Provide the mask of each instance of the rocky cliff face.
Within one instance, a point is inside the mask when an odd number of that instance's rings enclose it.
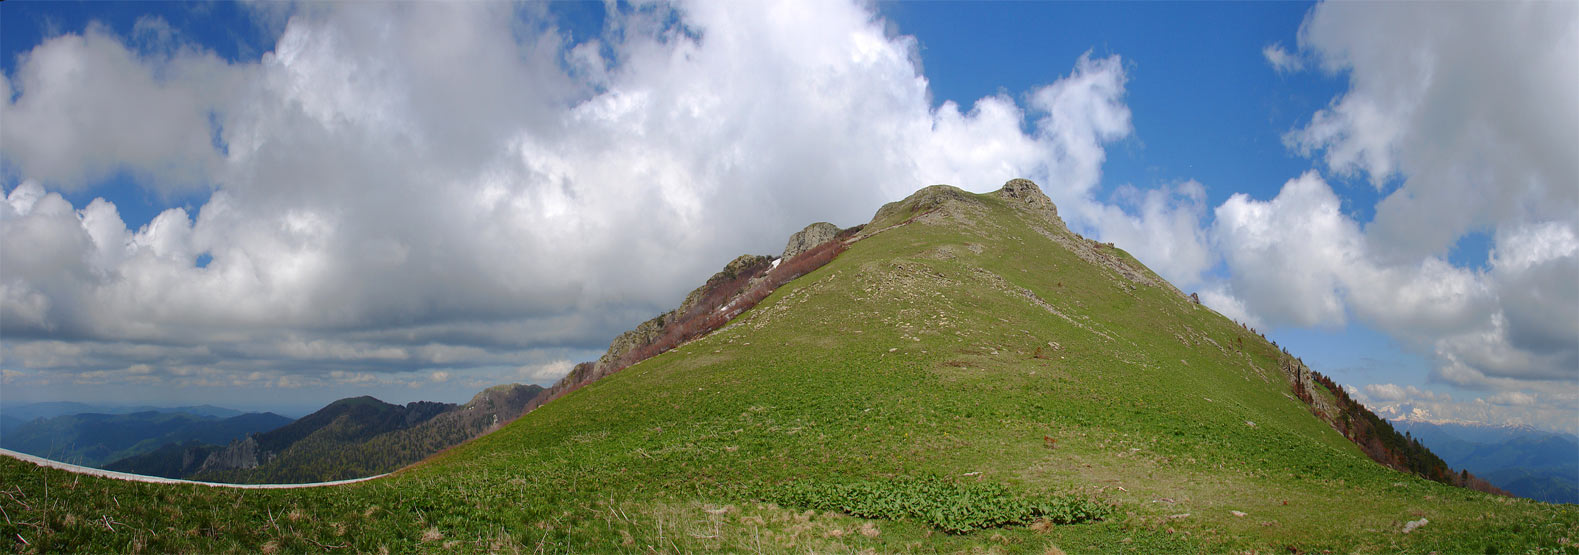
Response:
[[[613,340],[604,355],[595,363],[604,367],[613,366],[630,351],[650,343],[662,333],[665,326],[672,317],[673,311],[643,322],[633,329],[622,333]]]
[[[535,385],[508,384],[491,387],[477,394],[470,401],[456,409],[434,418],[435,423],[449,419],[465,422],[472,430],[475,435],[511,421],[523,414],[529,404],[546,390]]]
[[[412,427],[457,407],[452,404],[427,401],[416,401],[407,404],[403,419],[402,427]]]
[[[1009,201],[1013,204],[1021,204],[1036,209],[1048,212],[1054,217],[1058,216],[1056,206],[1040,189],[1034,182],[1026,179],[1011,179],[995,194],[999,197]]]
[[[233,441],[223,449],[209,454],[197,471],[204,472],[212,470],[247,469],[254,468],[267,461],[270,457],[266,453],[260,458],[261,450],[255,436],[250,435],[245,438]]]
[[[781,256],[785,261],[797,255],[834,238],[838,235],[841,229],[831,223],[823,222],[818,222],[809,225],[797,232],[791,235]]]
[[[531,400],[525,410],[529,411],[542,404],[619,370],[632,363],[633,353],[653,344],[667,332],[670,327],[707,314],[749,288],[772,267],[773,257],[760,255],[741,255],[728,263],[701,286],[690,292],[678,307],[646,321],[614,338],[606,352],[596,361],[577,364],[570,372],[542,394]]]
[[[1289,382],[1296,396],[1308,404],[1316,414],[1329,423],[1334,423],[1339,411],[1326,398],[1318,393],[1317,383],[1310,368],[1300,360],[1285,354],[1279,361],[1280,368]]]
[[[721,270],[709,278],[706,282],[689,293],[678,308],[662,316],[668,317],[667,324],[693,315],[700,311],[715,308],[701,306],[711,297],[717,297],[722,294],[733,295],[746,286],[737,283],[743,275],[752,278],[759,276],[769,268],[773,259],[769,256],[757,255],[741,255],[730,262]],[[725,288],[735,289],[730,291],[720,291]]]
[[[735,284],[743,275],[752,276],[766,269],[773,258],[759,255],[742,255],[733,260],[708,279],[706,283],[690,292],[679,307],[639,324],[636,328],[623,333],[615,338],[606,352],[595,364],[605,374],[616,369],[632,351],[651,344],[665,332],[666,328],[702,310],[714,308],[701,306],[709,297],[730,296],[739,292],[747,284]],[[718,291],[722,288],[731,288],[735,291]]]

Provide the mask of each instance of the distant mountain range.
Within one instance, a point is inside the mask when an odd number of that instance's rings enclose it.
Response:
[[[254,433],[275,429],[290,423],[291,419],[271,413],[241,413],[215,407],[203,407],[197,414],[178,409],[161,409],[121,414],[87,413],[43,417],[24,422],[9,421],[0,435],[0,447],[61,461],[90,466],[99,466],[126,457],[152,452],[166,444],[186,442],[225,443]],[[53,404],[52,409],[68,409],[67,404]],[[231,414],[224,418],[215,414]]]
[[[27,421],[4,414],[0,414],[0,438],[13,429],[20,426]]]
[[[1579,503],[1579,437],[1522,427],[1491,426],[1457,423],[1436,423],[1413,420],[1401,420],[1393,422],[1397,429],[1408,433],[1435,452],[1452,467],[1466,469],[1505,490],[1519,496],[1553,503]]]
[[[180,413],[218,418],[226,418],[243,414],[243,411],[209,405],[170,407],[161,407],[142,405],[128,405],[94,404],[75,402],[41,402],[0,406],[0,420],[7,421],[15,420],[17,424],[25,423],[42,418],[91,413],[117,415],[143,412]]]
[[[230,441],[224,445],[191,441],[166,445],[157,450],[113,462],[107,469],[133,473],[210,481],[246,483],[293,483],[327,481],[361,477],[389,472],[487,432],[520,416],[544,388],[533,385],[510,384],[488,388],[463,405],[421,401],[398,406],[367,396],[339,400],[303,418],[277,428]]]

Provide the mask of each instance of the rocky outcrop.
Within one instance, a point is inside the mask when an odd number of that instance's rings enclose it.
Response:
[[[480,392],[458,409],[459,413],[482,413],[493,414],[504,420],[509,420],[517,417],[531,399],[540,394],[544,390],[541,386],[516,384],[504,384],[490,387]]]
[[[597,361],[576,364],[570,372],[542,394],[530,401],[525,410],[529,411],[580,387],[602,378],[636,362],[646,354],[637,351],[647,351],[673,327],[706,316],[756,284],[772,267],[773,257],[761,255],[742,255],[731,261],[699,287],[690,292],[678,307],[646,321],[614,338],[609,347]]]
[[[198,470],[199,472],[254,468],[267,461],[260,460],[260,447],[254,435],[250,435],[243,439],[233,441],[223,449],[209,454]]]
[[[406,404],[402,427],[407,428],[415,426],[456,407],[452,404],[428,401],[416,401]]]
[[[1318,393],[1317,382],[1310,368],[1297,358],[1285,354],[1279,357],[1279,366],[1288,380],[1297,397],[1309,405],[1315,413],[1330,423],[1334,421],[1337,416],[1337,409],[1323,396]]]
[[[955,202],[978,202],[971,193],[949,185],[933,185],[921,189],[902,200],[885,204],[875,213],[870,223],[866,224],[861,233],[862,237],[872,235],[894,226],[903,224],[910,218],[927,212],[933,209]]]
[[[1012,179],[992,195],[1004,200],[1011,206],[1022,208],[1042,219],[1047,226],[1033,225],[1034,230],[1065,248],[1087,262],[1107,269],[1129,283],[1121,286],[1129,288],[1136,286],[1153,286],[1162,288],[1182,298],[1188,298],[1185,294],[1170,283],[1156,275],[1128,256],[1122,253],[1111,243],[1098,243],[1069,230],[1058,214],[1056,206],[1033,181],[1025,179]]]
[[[1049,212],[1056,218],[1057,214],[1056,206],[1041,190],[1035,183],[1027,179],[1018,178],[1010,180],[999,190],[993,194],[1014,204],[1018,204]]]
[[[797,255],[834,238],[841,232],[840,228],[830,223],[824,222],[816,222],[791,235],[782,254],[782,259],[787,260]]]
[[[679,307],[643,322],[614,338],[609,347],[597,361],[580,363],[551,387],[528,404],[526,412],[663,350],[676,334],[689,337],[697,322],[731,317],[743,308],[736,304],[736,300],[744,299],[749,291],[758,291],[775,266],[775,257],[758,255],[742,255],[729,262],[725,267],[687,295]],[[790,236],[779,260],[788,260],[839,238],[841,233],[853,233],[861,229],[843,230],[831,223],[817,221]],[[937,191],[940,197],[935,204],[943,204],[943,197],[968,196],[964,191],[941,185],[928,188]],[[734,307],[737,312],[724,312],[719,309]]]
[[[715,308],[701,306],[711,297],[731,297],[746,285],[739,282],[743,275],[754,275],[766,269],[773,257],[758,255],[742,255],[731,261],[720,271],[711,276],[705,284],[691,291],[677,308],[641,323],[635,328],[619,335],[611,343],[609,348],[596,364],[606,373],[614,370],[632,351],[651,344],[662,335],[668,327],[694,315],[698,312]],[[733,291],[720,291],[721,288],[737,289]]]
[[[490,387],[478,393],[468,402],[459,406],[449,405],[450,409],[413,428],[407,432],[398,432],[416,437],[427,436],[446,436],[446,443],[458,443],[486,433],[502,424],[512,421],[524,413],[529,405],[547,390],[538,385],[503,384]]]
[[[720,271],[711,276],[706,282],[689,293],[678,308],[662,315],[657,319],[665,319],[665,324],[694,315],[699,310],[704,310],[714,308],[701,306],[709,296],[717,296],[720,288],[738,280],[744,274],[757,275],[770,266],[773,257],[761,255],[741,255],[730,262]],[[729,291],[730,295],[739,291]]]

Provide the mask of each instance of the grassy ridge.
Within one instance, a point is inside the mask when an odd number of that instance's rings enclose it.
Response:
[[[1265,550],[1321,551],[1576,552],[1579,514],[1574,508],[1501,498],[1423,480],[1378,466],[1293,397],[1277,365],[1278,349],[1164,287],[1139,285],[1058,245],[1044,222],[985,194],[857,242],[831,264],[786,285],[724,329],[586,386],[492,433],[377,482],[325,489],[252,492],[111,482],[0,461],[0,504],[10,519],[0,526],[12,550],[316,551],[329,547],[366,551],[649,551],[956,551],[978,549],[1119,552]],[[852,484],[938,475],[961,487],[1000,488],[1022,498],[1086,498],[1113,508],[1104,521],[1063,526],[1014,526],[950,535],[916,518],[869,520],[767,501],[790,484]],[[1423,518],[1430,524],[1404,535],[1403,524]]]

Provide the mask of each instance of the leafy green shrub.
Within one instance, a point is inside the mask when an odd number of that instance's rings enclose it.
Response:
[[[962,534],[976,530],[1029,524],[1043,518],[1059,525],[1101,520],[1110,514],[1109,507],[1084,498],[1066,496],[1043,499],[1030,499],[1014,493],[1007,487],[996,483],[961,484],[941,477],[930,475],[918,478],[901,478],[840,484],[800,481],[769,488],[765,496],[768,500],[784,505],[824,511],[837,511],[864,518],[891,519],[913,518],[948,533]]]

